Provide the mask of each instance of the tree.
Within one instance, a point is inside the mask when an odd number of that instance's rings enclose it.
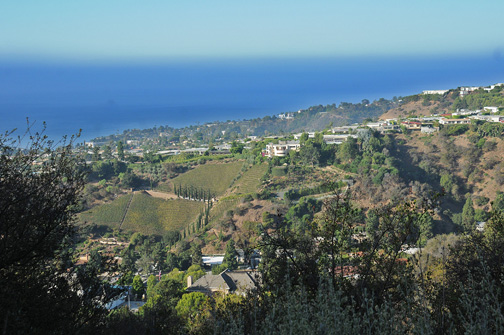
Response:
[[[93,148],[92,161],[97,162],[95,161],[99,161],[101,158],[100,151],[100,147],[95,145]]]
[[[305,132],[303,132],[302,135],[301,134],[299,141],[300,139],[300,145],[302,146],[307,142],[309,138],[309,134]]]
[[[470,196],[466,199],[466,201],[463,207],[462,214],[462,223],[463,227],[466,232],[470,232],[474,230],[475,228],[475,211],[474,209],[472,200]]]
[[[192,263],[192,265],[203,265],[202,254],[201,246],[199,245],[194,245],[191,251]]]
[[[112,159],[112,151],[110,146],[109,145],[105,145],[104,147],[103,145],[103,151],[102,155],[104,159]]]
[[[147,298],[151,298],[154,294],[154,289],[158,282],[158,278],[156,276],[152,275],[150,275],[147,280],[147,288],[146,292],[147,294]]]
[[[117,144],[117,151],[119,160],[124,160],[125,158],[124,150],[124,146],[121,140]]]
[[[136,275],[133,279],[132,288],[133,292],[137,295],[141,295],[144,294],[145,290],[144,285],[140,276],[138,275]]]
[[[204,294],[200,292],[191,292],[193,293],[184,294],[177,304],[176,308],[177,314],[187,321],[188,329],[191,333],[198,329],[204,328],[209,320],[211,309],[211,301],[209,297]]]
[[[312,167],[317,164],[319,163],[320,155],[320,150],[311,143],[308,140],[308,143],[301,147],[300,150],[299,155],[303,164],[305,165],[309,165]]]
[[[231,146],[230,151],[232,154],[240,154],[242,153],[245,146],[243,143],[239,143],[235,141],[233,141]]]
[[[237,268],[238,266],[237,259],[236,261],[236,256],[235,243],[233,239],[230,239],[226,246],[226,249],[224,258],[223,262],[226,264],[228,269],[233,270]]]
[[[355,138],[349,137],[346,141],[341,144],[338,149],[338,158],[343,161],[347,161],[353,159],[357,156],[358,152],[358,148],[357,143]]]
[[[99,264],[76,266],[74,260],[73,243],[77,230],[74,224],[75,218],[75,210],[79,203],[79,195],[84,185],[85,169],[84,162],[72,154],[72,149],[75,138],[64,139],[56,145],[40,133],[32,133],[29,128],[25,136],[17,139],[11,139],[11,132],[0,135],[0,236],[0,308],[0,329],[9,334],[26,333],[74,333],[100,319],[104,314],[103,306],[113,295],[112,291],[98,279],[98,271],[106,267],[109,260],[105,257],[99,260]]]

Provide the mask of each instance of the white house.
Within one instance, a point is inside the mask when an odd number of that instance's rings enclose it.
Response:
[[[356,135],[346,134],[340,134],[336,135],[323,135],[323,139],[325,143],[330,144],[340,144],[347,140],[350,137],[357,138],[357,136]]]
[[[443,95],[449,91],[450,90],[425,90],[421,93],[424,95],[433,94],[438,94]]]
[[[430,127],[426,127],[422,126],[420,130],[421,130],[421,133],[430,134],[438,131],[439,129],[440,128]]]
[[[498,107],[483,107],[483,110],[487,112],[493,113],[497,113],[499,109]]]
[[[463,97],[468,94],[477,90],[481,88],[479,87],[471,87],[465,86],[467,87],[460,87],[460,96]]]
[[[504,117],[503,117],[499,115],[478,115],[473,117],[475,119],[484,121],[489,122],[502,122],[500,121],[504,119]]]
[[[303,134],[304,133],[297,133],[299,134],[294,134],[293,136],[295,140],[299,140],[300,138]],[[309,138],[314,138],[315,136],[315,132],[309,132],[307,133]]]
[[[470,124],[471,122],[471,120],[469,119],[442,119],[438,122],[441,124],[446,125],[463,124]]]
[[[299,141],[281,141],[277,144],[269,143],[270,144],[266,145],[265,156],[272,157],[284,157],[292,150],[297,151],[300,149],[300,145]]]
[[[334,127],[331,129],[332,133],[347,133],[355,131],[358,127],[359,126],[344,126],[340,127]]]

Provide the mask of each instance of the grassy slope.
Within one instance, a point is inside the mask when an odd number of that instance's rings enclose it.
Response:
[[[126,230],[137,231],[146,234],[163,234],[163,232],[173,230],[180,230],[195,219],[203,208],[203,203],[194,201],[183,200],[179,199],[175,200],[165,200],[152,197],[144,193],[135,195],[130,207],[129,211],[122,228]]]
[[[258,192],[257,191],[261,184],[261,178],[266,172],[268,167],[267,164],[263,164],[259,165],[255,165],[248,169],[239,180],[235,183],[234,193],[238,193],[245,194],[254,192]]]
[[[117,199],[110,203],[97,206],[89,210],[79,214],[78,219],[82,222],[95,223],[99,225],[106,225],[112,228],[118,228],[121,221],[123,217],[126,207],[131,196],[129,194],[120,197]]]
[[[204,206],[202,202],[191,201],[178,199],[174,200],[166,200],[152,197],[144,193],[135,194],[122,227],[123,230],[139,232],[143,234],[155,234],[162,235],[164,232],[172,230],[180,230],[196,218]],[[111,203],[98,206],[79,215],[79,221],[108,226],[114,229],[118,228],[124,214],[125,209],[131,195],[127,195],[119,198]]]
[[[197,187],[195,188],[209,189],[218,196],[223,194],[227,189],[240,170],[243,164],[242,162],[232,162],[228,163],[210,163],[200,166],[177,177],[172,182],[174,186],[183,185]]]

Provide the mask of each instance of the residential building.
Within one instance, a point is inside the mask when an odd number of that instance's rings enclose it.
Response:
[[[499,109],[498,107],[483,107],[483,110],[487,112],[493,113],[497,113]]]
[[[295,140],[299,140],[303,134],[304,133],[296,133],[298,134],[294,134],[293,136]],[[315,136],[315,132],[309,132],[307,133],[309,138],[314,138]]]
[[[354,126],[350,126],[334,127],[330,130],[334,133],[348,133],[353,132],[360,126],[356,126],[356,125]]]
[[[471,122],[471,120],[469,119],[442,119],[438,122],[441,124],[446,125],[465,124],[470,124]]]
[[[272,157],[284,157],[292,150],[297,151],[300,149],[300,145],[299,141],[281,141],[277,144],[269,143],[270,144],[266,145],[265,156]]]
[[[421,130],[421,133],[430,134],[438,131],[440,129],[436,127],[434,127],[422,126],[420,130]]]
[[[254,271],[232,271],[226,270],[217,275],[208,274],[200,278],[193,283],[192,282],[192,277],[188,277],[188,283],[187,292],[201,292],[208,295],[212,295],[216,292],[229,293],[244,295],[250,290],[257,286],[259,278],[259,274]]]
[[[356,135],[348,134],[339,134],[337,135],[323,135],[323,139],[326,144],[340,144],[347,140],[349,137],[356,138],[358,137]]]
[[[407,130],[420,130],[422,125],[422,123],[417,121],[405,121],[400,123],[405,126]]]
[[[448,92],[450,91],[448,90],[425,90],[421,93],[425,95],[430,94],[438,94],[443,95]]]
[[[503,122],[500,120],[503,120],[504,118],[503,116],[497,115],[479,115],[471,117],[474,119],[480,120],[488,122]]]

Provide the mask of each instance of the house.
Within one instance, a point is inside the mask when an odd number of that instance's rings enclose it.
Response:
[[[421,133],[430,134],[431,134],[438,131],[440,129],[436,127],[434,127],[422,126],[420,130],[421,130]]]
[[[398,125],[390,124],[386,124],[388,125],[383,125],[377,129],[378,131],[382,133],[393,132],[399,132],[400,130],[400,126]]]
[[[284,157],[288,155],[289,151],[294,150],[294,151],[298,151],[300,149],[300,145],[299,141],[281,141],[277,144],[270,143],[266,146],[265,155],[265,156],[272,157]]]
[[[483,109],[485,112],[496,113],[498,112],[499,108],[497,107],[492,107],[488,106],[490,107],[483,107]]]
[[[204,255],[203,254],[202,259],[203,264],[207,266],[218,265],[222,264],[224,259],[224,255]]]
[[[460,96],[463,97],[481,88],[479,87],[460,87]]]
[[[442,119],[438,122],[441,124],[446,125],[465,124],[470,124],[471,122],[471,120],[469,119]]]
[[[279,114],[278,117],[280,119],[293,119],[294,117],[294,113],[282,113],[284,114]]]
[[[502,119],[504,119],[504,117],[499,115],[478,115],[473,117],[475,119],[484,121],[489,122],[501,122]]]
[[[495,87],[499,87],[504,85],[503,83],[499,83],[492,85],[489,87],[482,88],[486,91],[490,91],[494,89]]]
[[[364,124],[368,127],[372,129],[376,129],[382,126],[383,123],[379,122],[367,122],[369,123]]]
[[[405,126],[407,130],[420,130],[422,125],[422,123],[417,121],[405,121],[400,123]]]
[[[191,275],[188,278],[188,283],[187,292],[201,292],[208,295],[211,295],[216,292],[229,293],[244,295],[250,290],[257,286],[259,278],[259,274],[254,271],[232,271],[226,270],[216,275],[208,274],[200,278],[193,283]]]
[[[349,133],[354,131],[359,127],[357,126],[344,126],[340,127],[334,127],[331,129],[332,133]]]
[[[296,133],[298,134],[294,134],[293,136],[295,140],[299,140],[304,133]],[[307,135],[308,133],[308,138],[314,138],[315,136],[315,132],[308,132]]]
[[[327,144],[340,144],[347,140],[350,137],[357,138],[357,136],[356,135],[346,134],[340,134],[338,135],[323,135],[323,141]]]
[[[423,95],[434,94],[444,95],[446,93],[450,91],[448,90],[424,90],[422,93]]]

